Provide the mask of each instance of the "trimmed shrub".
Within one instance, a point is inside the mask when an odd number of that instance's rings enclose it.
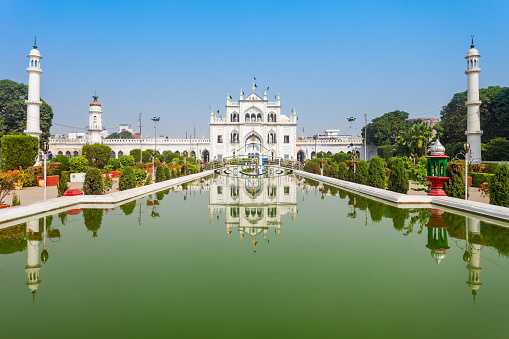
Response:
[[[147,174],[143,169],[134,168],[133,170],[135,178],[136,185],[141,185],[145,181]]]
[[[320,174],[321,172],[319,164],[316,162],[314,162],[308,161],[304,167],[304,171],[315,174]]]
[[[362,160],[356,165],[356,167],[354,177],[354,182],[357,183],[362,184],[366,184],[367,182],[368,163],[366,161]]]
[[[105,169],[111,170],[112,171],[116,171],[122,167],[121,162],[119,159],[113,158],[111,159],[110,159],[105,167]]]
[[[132,156],[128,155],[122,155],[119,160],[123,167],[124,166],[133,166],[134,164],[134,158]]]
[[[170,180],[171,178],[170,172],[168,167],[165,166],[164,169],[165,180]]]
[[[152,174],[147,174],[146,179],[144,183],[144,185],[148,185],[152,184]]]
[[[71,158],[70,163],[70,169],[71,173],[82,173],[86,172],[86,170],[89,164],[89,162],[86,157],[82,156],[79,156]]]
[[[133,188],[136,186],[136,178],[133,169],[128,166],[123,168],[120,174],[119,179],[119,190],[121,191]]]
[[[486,173],[494,174],[498,168],[499,166],[499,164],[497,163],[487,163],[484,165],[486,165],[483,172]]]
[[[130,155],[133,156],[134,161],[138,163],[141,159],[141,149],[134,149],[130,151]]]
[[[494,174],[484,173],[479,173],[473,172],[472,174],[471,172],[472,180],[472,187],[480,187],[480,185],[485,183],[489,183]]]
[[[112,151],[110,147],[102,144],[96,143],[97,144],[83,146],[82,152],[89,162],[90,166],[99,168],[103,168],[108,162],[110,160]]]
[[[102,195],[104,187],[103,182],[101,171],[98,168],[92,167],[86,172],[83,187],[83,191],[84,195]]]
[[[83,213],[84,223],[88,231],[92,231],[93,232],[93,236],[91,237],[96,237],[97,235],[97,231],[100,229],[102,222],[104,210],[102,208],[98,209],[93,209],[85,208],[87,209],[83,209]]]
[[[407,194],[409,187],[409,182],[408,173],[405,167],[405,163],[404,159],[400,158],[395,158],[392,163],[392,167],[389,178],[388,182],[388,186],[389,190],[400,193]]]
[[[57,187],[58,197],[60,197],[64,195],[65,191],[66,191],[69,189],[68,182],[68,176],[63,174],[65,173],[69,174],[71,172],[65,171],[67,172],[63,172],[61,176],[60,175],[58,185]]]
[[[444,184],[443,189],[447,196],[457,198],[464,199],[465,195],[465,182],[463,176],[463,165],[458,163],[447,167],[446,175],[451,179],[446,180]]]
[[[160,182],[165,180],[164,170],[162,165],[157,165],[156,167],[155,182]]]
[[[56,156],[52,158],[50,162],[52,163],[56,162],[60,163],[60,167],[59,170],[60,172],[65,171],[69,171],[70,169],[70,161],[68,157],[64,155],[56,155]]]
[[[386,172],[384,162],[381,157],[373,157],[370,162],[368,168],[366,184],[370,186],[382,189],[386,189]]]
[[[60,177],[64,177],[66,180],[66,182],[70,182],[70,171],[62,171]]]
[[[152,162],[152,159],[151,150],[146,150],[142,152],[142,161],[143,163],[147,163]]]
[[[14,192],[13,191],[12,198],[11,206],[17,206],[21,205],[20,199],[18,195]]]
[[[22,135],[4,135],[1,139],[1,149],[3,164],[3,168],[5,171],[12,170],[18,170],[20,167],[25,169],[33,165],[39,152],[39,141],[37,137]]]
[[[345,162],[340,162],[338,165],[338,176],[337,178],[341,180],[347,180],[348,172],[349,171],[348,166]]]
[[[488,185],[490,201],[490,204],[496,205],[498,206],[509,207],[509,165],[504,164],[499,166],[491,180]]]

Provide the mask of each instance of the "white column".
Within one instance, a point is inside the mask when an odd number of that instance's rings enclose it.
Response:
[[[481,70],[478,66],[478,61],[480,56],[478,52],[474,47],[473,41],[471,47],[466,57],[468,66],[465,72],[467,76],[467,102],[464,103],[467,107],[467,129],[465,133],[467,137],[467,141],[470,145],[471,155],[470,163],[481,163],[481,136],[483,132],[480,128],[480,108],[481,102],[479,99],[479,74]]]

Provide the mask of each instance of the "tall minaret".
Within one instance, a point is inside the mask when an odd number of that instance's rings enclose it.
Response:
[[[37,49],[36,41],[35,39],[33,48],[27,57],[29,58],[29,67],[25,70],[29,73],[28,90],[28,99],[25,101],[27,105],[27,119],[26,130],[23,132],[27,135],[34,136],[38,138],[41,136],[42,132],[40,128],[40,107],[42,103],[40,99],[40,77],[43,72],[40,66],[40,61],[42,57]]]
[[[95,93],[93,96],[94,101],[90,103],[89,114],[89,125],[87,129],[89,133],[89,140],[91,144],[102,143],[101,134],[103,130],[102,123],[102,115],[101,104],[97,101],[98,97]]]
[[[471,154],[470,161],[472,163],[481,163],[481,136],[483,132],[480,128],[480,108],[481,102],[479,99],[479,74],[481,70],[479,67],[479,58],[480,56],[478,52],[474,47],[473,36],[472,37],[472,41],[471,48],[465,58],[467,59],[467,69],[465,73],[467,76],[467,101],[465,104],[467,107],[467,130],[465,133],[467,137],[467,141],[470,145]]]

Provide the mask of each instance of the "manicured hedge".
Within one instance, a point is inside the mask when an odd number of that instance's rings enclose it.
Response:
[[[484,173],[479,173],[473,172],[472,174],[471,172],[472,180],[472,187],[480,187],[480,184],[482,184],[490,181],[494,174]]]
[[[34,165],[39,151],[39,141],[37,137],[22,135],[4,135],[1,139],[2,150],[3,168],[5,171],[12,170],[16,170],[20,167],[24,169]]]

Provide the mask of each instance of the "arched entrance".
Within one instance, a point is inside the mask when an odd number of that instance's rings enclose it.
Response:
[[[297,156],[297,160],[301,162],[305,161],[305,153],[302,149],[298,151]]]
[[[208,162],[209,160],[209,152],[208,150],[204,150],[202,153],[202,159],[204,162]]]
[[[253,158],[261,154],[262,145],[260,137],[254,134],[252,134],[246,139],[245,146],[245,151],[249,157],[249,158]]]

